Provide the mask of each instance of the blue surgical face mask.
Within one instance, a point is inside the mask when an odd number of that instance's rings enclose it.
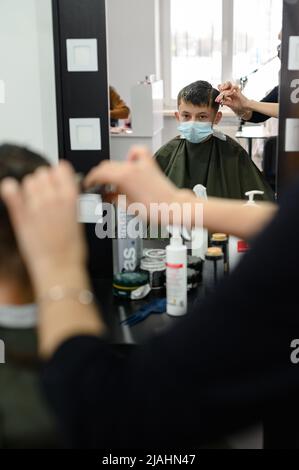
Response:
[[[198,144],[202,142],[206,139],[213,134],[213,128],[211,122],[201,122],[187,121],[189,122],[184,122],[179,125],[178,129],[179,131],[185,139],[194,144]]]

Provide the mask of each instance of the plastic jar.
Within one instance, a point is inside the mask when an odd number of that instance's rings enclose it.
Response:
[[[137,272],[132,273],[124,273],[118,274],[114,276],[113,285],[113,294],[118,297],[129,300],[131,299],[131,294],[138,289],[145,286],[149,283],[149,277],[147,273]]]
[[[149,281],[150,285],[153,290],[159,290],[165,288],[166,276],[166,264],[164,259],[146,257],[141,259],[141,271],[147,273],[149,277]]]

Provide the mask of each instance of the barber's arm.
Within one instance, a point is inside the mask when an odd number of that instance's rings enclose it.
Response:
[[[253,120],[254,113],[268,117],[272,117],[279,118],[279,103],[268,102],[267,103],[265,99],[260,102],[253,100],[251,100],[244,96],[238,86],[234,86],[231,82],[226,82],[225,84],[219,87],[220,90],[220,94],[215,101],[231,108],[236,114],[244,120],[249,121]]]
[[[279,89],[277,85],[276,87],[271,90],[261,101],[261,102],[270,103],[279,103]],[[252,114],[249,120],[249,122],[254,123],[262,123],[268,120],[269,116],[265,114],[256,111],[254,112],[250,114]]]
[[[131,150],[127,162],[123,163],[113,162],[104,162],[92,170],[86,179],[85,184],[87,188],[96,184],[112,184],[116,186],[118,193],[127,195],[129,202],[139,202],[145,205],[150,214],[150,204],[154,202],[171,204],[178,203],[182,206],[189,203],[192,209],[192,225],[196,220],[195,213],[198,203],[203,205],[203,223],[210,232],[220,232],[235,235],[246,240],[256,235],[271,219],[275,215],[277,208],[274,204],[266,203],[261,203],[256,207],[245,207],[243,201],[231,201],[222,199],[210,198],[208,201],[197,199],[192,191],[178,189],[164,176],[148,151],[144,148],[136,147]],[[163,224],[163,220],[158,221]]]
[[[273,103],[259,102],[252,100],[248,100],[247,106],[248,112],[255,112],[266,115],[270,117],[277,118],[279,117],[279,104],[277,103]]]

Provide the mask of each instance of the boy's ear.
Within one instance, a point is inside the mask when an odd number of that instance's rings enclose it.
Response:
[[[219,124],[223,116],[222,112],[218,111],[220,112],[217,112],[215,119],[214,124],[217,125]]]
[[[175,117],[178,122],[180,120],[179,116],[179,112],[175,112]]]

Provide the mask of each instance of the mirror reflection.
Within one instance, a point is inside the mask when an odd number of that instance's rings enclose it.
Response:
[[[293,417],[298,395],[299,340],[293,339],[297,335],[298,283],[296,248],[298,241],[298,183],[277,206],[277,183],[299,173],[299,63],[298,0],[285,0],[283,28],[281,0],[0,0],[0,448],[120,448],[124,449],[167,448],[221,448],[298,446]],[[109,451],[102,464],[137,463],[137,457],[115,458]],[[173,456],[185,462],[190,456]],[[260,427],[243,434],[253,424]]]
[[[0,5],[0,141],[5,142],[9,141],[21,145],[27,145],[47,156],[53,162],[58,162],[58,150],[57,127],[53,32],[52,17],[52,0],[1,0]]]
[[[229,198],[246,199],[245,193],[256,190],[265,193],[255,198],[273,201],[275,197],[276,179],[278,120],[278,84],[280,69],[280,50],[283,0],[269,0],[246,3],[240,0],[212,0],[208,10],[204,0],[168,0],[161,2],[150,2],[129,0],[125,5],[117,0],[108,1],[109,78],[130,109],[130,118],[114,123],[111,132],[111,157],[118,160],[123,158],[131,144],[145,144],[150,147],[163,171],[177,186],[191,189],[199,183],[207,188],[208,195]],[[161,79],[163,88],[163,99],[154,99],[154,88]],[[163,122],[157,119],[160,113],[163,117]],[[259,104],[261,100],[272,104]]]

